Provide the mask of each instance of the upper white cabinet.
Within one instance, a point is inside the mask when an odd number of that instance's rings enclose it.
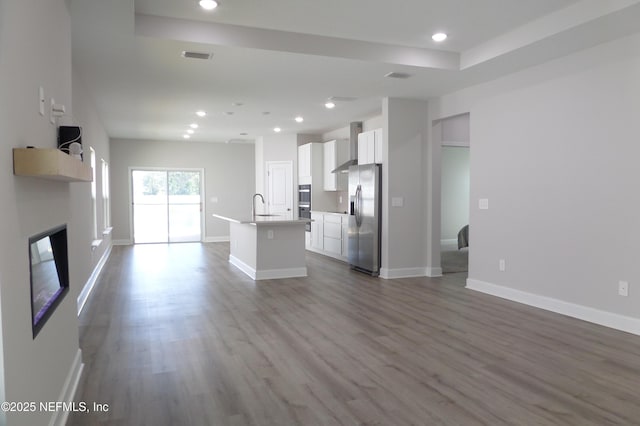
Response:
[[[331,140],[333,141],[328,141],[323,144],[324,151],[323,188],[326,191],[347,190],[347,174],[339,173],[332,173],[333,170],[341,164],[348,160],[348,141],[344,140]]]
[[[309,144],[302,145],[298,147],[298,182],[300,185],[307,184],[311,184],[312,178],[312,143],[307,143]]]
[[[382,128],[371,130],[372,131],[363,132],[358,135],[358,164],[365,164],[382,163],[382,153],[383,135]]]

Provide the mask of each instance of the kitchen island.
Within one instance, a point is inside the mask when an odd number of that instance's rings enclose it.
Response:
[[[230,225],[230,251],[229,262],[238,268],[254,280],[275,279],[307,276],[307,272],[305,256],[305,225],[311,221],[307,219],[295,219],[286,216],[272,215],[257,215],[252,218],[231,218],[213,213],[213,217],[228,221]]]

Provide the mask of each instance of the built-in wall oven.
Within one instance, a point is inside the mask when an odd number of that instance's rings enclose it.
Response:
[[[298,207],[299,211],[299,218],[304,219],[311,219],[311,184],[305,185],[299,185]],[[307,232],[311,232],[311,226],[309,222],[305,226]]]

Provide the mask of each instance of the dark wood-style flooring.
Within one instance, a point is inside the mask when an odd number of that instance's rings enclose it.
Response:
[[[228,243],[116,246],[80,319],[85,371],[76,400],[109,405],[108,413],[71,414],[68,425],[432,425],[640,425],[640,337],[464,289],[465,274],[453,274],[437,279],[380,280],[349,270],[345,264],[310,252],[307,256],[308,278],[254,282],[228,263]]]

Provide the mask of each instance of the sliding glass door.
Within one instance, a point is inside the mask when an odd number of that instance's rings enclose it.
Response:
[[[201,241],[202,225],[201,193],[202,189],[202,172],[185,170],[131,170],[132,194],[133,238],[135,243],[156,243]]]

